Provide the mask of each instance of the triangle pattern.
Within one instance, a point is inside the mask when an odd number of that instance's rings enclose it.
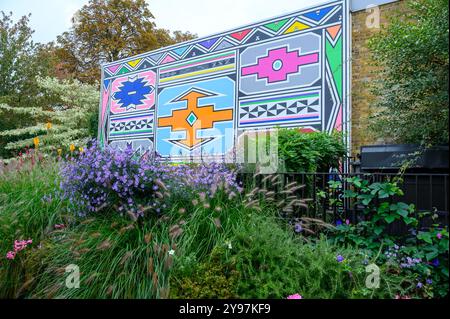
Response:
[[[193,47],[185,57],[185,58],[189,58],[199,56],[204,54],[204,52],[195,47]]]
[[[215,51],[226,49],[234,46],[233,44],[226,40],[223,40],[219,45],[218,44],[214,50]]]
[[[264,26],[269,29],[273,31],[278,32],[289,20],[289,18],[287,18],[285,19],[280,20],[264,25]]]
[[[239,42],[243,40],[250,32],[253,29],[245,29],[247,30],[243,30],[230,34],[231,37],[239,41]]]
[[[162,60],[161,64],[169,63],[175,61],[175,60],[170,54],[166,54],[168,55]]]
[[[330,35],[333,40],[335,40],[335,39],[341,28],[341,25],[340,24],[333,26],[329,27],[326,29],[329,35]]]
[[[120,66],[120,64],[116,64],[118,65],[111,66],[107,68],[112,74],[114,74]]]
[[[342,10],[338,10],[330,17],[329,17],[324,21],[321,22],[323,23],[332,24],[337,23],[341,23],[342,21]]]
[[[335,7],[333,6],[329,6],[331,7],[328,7],[313,11],[304,14],[302,15],[310,19],[318,22]]]
[[[148,60],[145,60],[138,68],[137,70],[140,70],[149,68],[153,66]]]
[[[108,79],[103,81],[105,90],[109,87],[109,83],[111,82],[111,79]]]
[[[200,42],[199,44],[205,48],[209,50],[219,39],[220,38],[212,38],[214,39],[210,39]]]
[[[135,59],[137,60],[129,61],[128,64],[129,65],[133,68],[135,68],[139,62],[143,59]]]
[[[286,34],[299,31],[310,28],[311,27],[301,22],[297,21],[296,21],[290,25],[284,33],[285,34]]]
[[[159,62],[157,61],[162,57],[163,53],[156,53],[158,54],[154,54],[148,57],[151,59],[155,62]]]
[[[258,30],[252,34],[245,42],[246,44],[254,42],[256,42],[270,38],[271,36],[259,30]]]
[[[185,46],[185,47],[178,48],[173,50],[173,52],[177,54],[178,56],[182,56],[185,53],[189,46]]]
[[[124,66],[123,66],[118,73],[118,75],[125,74],[130,72],[130,70]]]

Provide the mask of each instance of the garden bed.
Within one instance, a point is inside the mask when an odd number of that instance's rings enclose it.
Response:
[[[75,151],[66,158],[30,154],[17,165],[8,165],[0,175],[0,293],[0,297],[21,298],[284,298],[300,295],[304,298],[437,298],[446,296],[448,289],[448,231],[446,226],[432,224],[429,229],[400,236],[385,231],[393,221],[413,226],[417,224],[415,207],[392,199],[401,195],[401,189],[394,183],[371,183],[355,178],[346,180],[353,188],[343,195],[361,206],[366,221],[355,223],[345,217],[330,219],[307,215],[314,201],[298,192],[306,186],[298,182],[278,183],[275,176],[266,176],[266,185],[239,184],[236,170],[220,164],[178,165],[134,158],[131,151],[101,150],[94,145],[86,150]],[[67,266],[78,267],[80,274],[79,287],[67,285]],[[380,276],[367,285],[367,277],[377,268]],[[332,180],[328,187],[338,189],[340,185]]]

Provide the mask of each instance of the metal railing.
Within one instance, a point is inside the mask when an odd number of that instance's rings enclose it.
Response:
[[[347,182],[347,178],[356,177],[369,181],[369,183],[391,181],[395,180],[403,192],[403,196],[395,196],[391,198],[391,202],[403,202],[407,204],[413,204],[416,208],[416,217],[419,217],[419,212],[427,211],[438,216],[437,221],[441,224],[448,225],[448,196],[449,174],[417,174],[407,173],[400,175],[393,173],[284,173],[270,174],[278,177],[275,189],[267,181],[266,175],[249,173],[240,173],[239,177],[245,187],[260,187],[271,188],[276,192],[281,192],[282,186],[293,182],[306,186],[296,191],[295,195],[299,198],[310,199],[308,208],[300,213],[309,217],[319,218],[327,222],[334,223],[339,219],[343,220],[348,219],[353,223],[364,220],[363,207],[356,205],[355,200],[343,196],[344,191],[352,189],[352,185]],[[432,224],[431,218],[418,218],[420,222],[418,228],[426,228]],[[330,187],[328,181],[340,181],[342,186],[337,189]],[[405,232],[399,225],[394,223],[391,228],[393,232]]]

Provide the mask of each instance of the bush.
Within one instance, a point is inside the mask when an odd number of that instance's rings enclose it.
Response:
[[[143,171],[156,178],[143,189],[150,193],[136,191],[120,197],[120,193],[111,188],[126,172],[134,173],[133,169],[142,169],[143,164],[125,152],[110,150],[100,153],[89,149],[83,154],[74,154],[64,166],[63,172],[71,172],[64,176],[63,183],[66,190],[71,189],[74,197],[67,196],[72,202],[61,200],[58,196],[58,164],[54,162],[46,166],[35,166],[21,174],[11,173],[0,184],[2,203],[6,207],[0,216],[1,253],[6,255],[15,239],[33,239],[32,249],[24,251],[14,260],[0,259],[0,296],[43,298],[167,298],[169,291],[168,282],[173,263],[182,255],[193,255],[201,261],[211,253],[212,248],[229,236],[246,212],[233,171],[220,164],[185,165],[177,166],[162,163],[153,170],[150,161],[144,163],[150,168]],[[123,218],[113,206],[122,202],[128,195],[136,203],[152,203],[167,206],[158,213],[154,207],[146,208],[144,218]],[[102,189],[108,196],[107,208],[100,211],[92,211],[89,219],[67,214],[68,208],[73,210],[79,204],[79,212],[83,212],[83,205],[89,205],[91,197]],[[67,289],[64,285],[65,267],[70,264],[79,265],[81,274],[81,289]],[[111,161],[112,173],[121,172],[103,186],[102,173],[107,161],[100,162],[106,158]],[[28,211],[35,203],[39,213],[31,217]],[[40,177],[34,183],[30,183],[35,173]],[[47,205],[54,205],[51,211],[45,209]],[[36,198],[29,195],[37,192]],[[87,201],[83,195],[90,195]]]
[[[238,298],[237,289],[239,278],[239,274],[233,265],[224,263],[219,256],[223,253],[219,251],[220,247],[216,247],[213,251],[209,260],[200,264],[188,264],[189,269],[188,276],[186,273],[182,274],[179,272],[175,275],[171,277],[170,294],[171,298],[192,299],[209,299],[216,298],[223,299]],[[176,265],[179,267],[184,265]]]
[[[305,298],[359,298],[363,297],[394,298],[396,292],[402,291],[400,286],[411,279],[395,275],[386,272],[386,267],[382,266],[381,289],[371,290],[365,287],[367,255],[364,251],[333,245],[323,237],[316,241],[303,241],[298,237],[293,237],[292,231],[287,231],[269,214],[252,213],[239,223],[232,237],[216,246],[211,260],[199,264],[194,258],[188,257],[179,259],[171,281],[173,296],[188,298],[202,298],[201,288],[207,290],[208,297],[231,296],[231,292],[235,292],[240,298],[284,298],[297,292]],[[223,286],[220,282],[226,277],[231,274],[234,285]],[[213,270],[208,279],[201,273],[209,267]],[[343,256],[344,261],[339,262],[338,256]],[[223,276],[216,275],[220,268]],[[235,281],[234,275],[239,276]]]
[[[281,211],[292,212],[306,205],[302,199],[278,202],[274,190],[256,188],[244,196],[236,181],[234,171],[220,164],[182,165],[156,164],[150,160],[139,161],[125,151],[106,150],[100,154],[96,149],[74,154],[63,166],[71,168],[63,181],[80,196],[94,194],[102,190],[108,195],[107,208],[90,212],[89,219],[67,213],[78,203],[82,206],[86,203],[74,196],[71,203],[58,197],[58,161],[44,158],[19,164],[6,166],[0,174],[0,255],[0,297],[31,298],[185,298],[284,298],[297,292],[306,298],[389,298],[409,296],[423,298],[444,296],[448,274],[448,230],[437,227],[417,233],[415,245],[409,242],[398,246],[358,246],[353,233],[345,233],[346,224],[337,227],[346,240],[340,244],[317,234],[326,224],[311,224],[312,219],[304,219],[300,229],[285,224]],[[79,266],[81,274],[80,289],[67,289],[64,284],[66,267],[71,264]],[[123,175],[140,171],[146,165],[153,168],[144,170],[142,178],[147,177],[143,189],[137,188],[121,197],[122,191],[140,183],[129,185]],[[380,268],[381,280],[379,289],[368,289],[364,283],[367,276],[365,265],[375,263]],[[131,197],[136,208],[143,212],[143,217],[125,218],[118,213],[118,205],[127,205],[126,196]],[[378,185],[373,195],[395,193],[395,188]],[[281,193],[291,194],[299,185],[290,182]],[[105,184],[103,167],[110,168],[112,177]],[[15,240],[27,240],[27,247],[23,249],[20,242],[15,244]],[[68,178],[77,174],[85,171],[84,178]],[[270,185],[276,184],[274,176],[265,181]],[[398,215],[403,217],[402,206],[397,203]],[[118,181],[118,191],[112,187]]]
[[[279,129],[278,134],[279,142],[278,155],[280,160],[284,162],[286,172],[328,172],[330,168],[338,168],[340,160],[346,153],[342,135],[336,132],[331,135],[325,132],[302,133],[301,131],[294,129]]]
[[[353,224],[348,221],[344,224],[340,221],[331,237],[336,242],[342,244],[350,244],[359,248],[366,249],[372,257],[380,255],[381,251],[385,252],[378,258],[381,262],[389,264],[392,271],[414,278],[411,285],[404,289],[404,293],[423,297],[446,296],[448,292],[449,266],[448,252],[449,253],[448,227],[433,223],[432,228],[420,229],[418,217],[424,219],[432,215],[427,212],[417,212],[415,207],[402,202],[394,201],[394,197],[404,195],[396,182],[371,183],[358,177],[346,178],[347,183],[353,187],[342,194],[342,200],[352,200],[354,206],[362,208],[362,219]],[[389,233],[389,227],[395,223],[410,231],[406,233]],[[337,191],[342,187],[341,181],[329,181],[331,188]],[[342,208],[342,202],[336,204]],[[430,220],[434,220],[433,215]]]
[[[92,142],[90,147],[76,157],[70,157],[61,170],[62,182],[61,181],[62,197],[70,200],[70,207],[77,213],[83,216],[89,213],[97,213],[114,209],[123,215],[127,213],[134,218],[143,216],[145,212],[160,214],[174,205],[185,205],[191,200],[193,195],[203,192],[212,198],[217,191],[223,189],[240,192],[240,188],[236,182],[235,172],[224,165],[212,163],[205,163],[198,165],[172,165],[168,163],[160,162],[148,157],[137,158],[132,149],[128,148],[124,151],[108,147],[101,149],[96,142]]]
[[[399,143],[410,143],[427,145],[447,144],[449,140],[449,97],[448,93],[449,43],[448,31],[449,25],[448,0],[420,0],[418,1],[408,1],[409,12],[402,11],[400,16],[395,16],[385,29],[375,35],[369,42],[374,60],[383,72],[379,80],[373,82],[373,92],[377,99],[372,107],[376,111],[369,124],[376,137],[389,138]]]

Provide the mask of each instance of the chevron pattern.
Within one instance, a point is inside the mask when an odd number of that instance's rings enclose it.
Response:
[[[153,134],[154,122],[154,118],[153,114],[146,114],[138,115],[126,116],[111,118],[110,123],[109,135],[111,140],[116,139],[121,139],[127,137],[141,137],[148,136]]]
[[[279,125],[296,123],[299,124],[306,122],[317,121],[320,119],[320,92],[316,91],[312,92],[268,98],[240,101],[239,114],[239,127],[248,127],[272,125],[276,123]]]
[[[242,46],[292,33],[306,31],[326,25],[339,14],[342,16],[342,5],[328,5],[318,9],[283,19],[266,22],[228,33],[203,39],[195,40],[188,43],[181,44],[177,47],[158,50],[126,61],[106,66],[103,70],[104,79],[111,77],[170,63],[204,55],[209,53]]]

